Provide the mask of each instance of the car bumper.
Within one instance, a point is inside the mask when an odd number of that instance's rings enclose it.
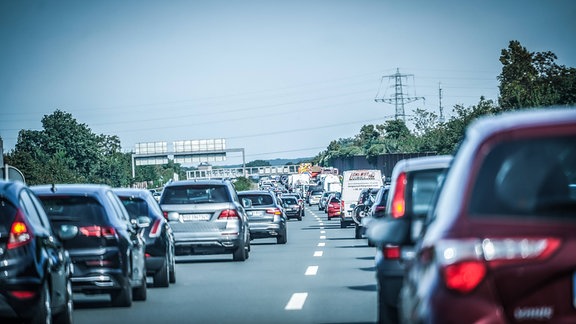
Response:
[[[250,234],[252,239],[259,238],[263,238],[276,237],[281,235],[284,231],[285,226],[275,223],[268,223],[264,224],[252,223],[250,225]]]
[[[240,245],[241,240],[238,235],[232,235],[228,237],[224,236],[218,239],[199,239],[189,240],[183,239],[175,241],[175,255],[192,255],[215,254],[219,254],[230,253],[237,249]]]

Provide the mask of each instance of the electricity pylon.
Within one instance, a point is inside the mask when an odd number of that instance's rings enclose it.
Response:
[[[382,80],[386,77],[390,79],[394,79],[395,83],[394,87],[395,91],[393,95],[389,98],[377,98],[373,99],[377,102],[383,102],[395,105],[395,119],[399,119],[401,117],[404,122],[405,120],[405,112],[404,108],[405,104],[407,104],[421,99],[425,101],[425,97],[410,97],[405,94],[403,90],[403,85],[402,80],[410,76],[413,77],[413,74],[401,74],[397,67],[397,71],[394,75],[383,76]]]

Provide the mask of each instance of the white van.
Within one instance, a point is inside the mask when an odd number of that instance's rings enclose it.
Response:
[[[342,229],[353,223],[352,212],[358,201],[360,193],[363,189],[372,188],[380,188],[385,183],[380,170],[352,170],[348,171],[344,171],[343,176],[342,192],[341,196],[342,212],[340,218],[340,224]]]

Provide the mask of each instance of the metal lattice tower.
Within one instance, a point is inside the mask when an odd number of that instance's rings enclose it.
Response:
[[[413,77],[413,74],[400,74],[398,67],[396,73],[392,75],[384,76],[383,75],[382,80],[386,77],[390,79],[394,79],[395,84],[394,87],[395,91],[393,95],[389,98],[377,98],[373,99],[377,102],[383,102],[395,105],[395,119],[399,119],[399,117],[402,117],[402,120],[405,121],[405,112],[404,108],[405,104],[407,104],[421,99],[425,101],[425,97],[410,97],[405,94],[403,88],[404,86],[402,82],[403,79],[407,80],[408,77]]]

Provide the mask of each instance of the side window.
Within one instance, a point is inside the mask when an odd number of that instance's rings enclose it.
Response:
[[[28,220],[31,222],[34,227],[39,227],[48,228],[50,227],[48,223],[44,224],[42,220],[38,210],[35,205],[29,193],[25,190],[23,190],[20,195],[20,203],[22,207],[26,212],[28,216]]]
[[[117,197],[113,192],[108,191],[106,194],[108,197],[119,219],[123,220],[121,221],[129,222],[129,217],[126,210],[121,203]]]

